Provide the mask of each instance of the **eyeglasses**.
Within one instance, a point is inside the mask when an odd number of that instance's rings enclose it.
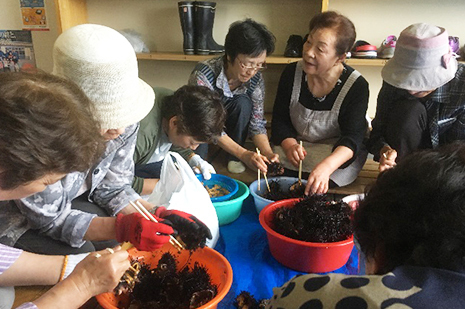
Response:
[[[242,69],[247,70],[247,71],[250,70],[258,71],[260,72],[266,69],[267,67],[266,63],[260,64],[262,65],[254,66],[247,66],[243,63],[237,58]]]

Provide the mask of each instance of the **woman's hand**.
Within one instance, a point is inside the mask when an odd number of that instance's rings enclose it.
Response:
[[[386,146],[381,149],[380,154],[380,158],[379,171],[382,172],[395,166],[396,165],[397,151],[388,146]]]
[[[265,154],[265,155],[270,163],[273,162],[278,162],[279,164],[279,155],[275,153],[268,153],[270,154]]]
[[[241,161],[245,163],[248,167],[252,169],[252,170],[259,169],[264,173],[268,172],[267,171],[267,163],[269,164],[270,163],[269,159],[265,156],[263,155],[259,155],[258,153],[247,150],[247,151],[242,154],[240,158]]]
[[[333,171],[334,170],[323,162],[315,167],[312,171],[308,178],[308,181],[305,190],[305,195],[314,194],[323,194],[328,192],[329,186],[329,178]]]
[[[117,247],[96,252],[89,254],[84,260],[80,262],[66,280],[73,281],[78,289],[86,293],[91,297],[103,293],[112,291],[116,287],[124,273],[130,266],[127,251],[121,249],[120,245]]]
[[[300,161],[305,159],[307,153],[303,146],[300,146],[294,138],[294,143],[284,142],[281,145],[284,151],[289,162],[293,165],[298,168],[299,166]]]

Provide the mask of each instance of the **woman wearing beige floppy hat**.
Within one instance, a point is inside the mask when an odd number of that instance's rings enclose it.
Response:
[[[372,123],[373,129],[367,144],[370,152],[374,155],[374,159],[380,162],[379,171],[392,167],[405,156],[419,149],[435,148],[440,145],[451,143],[452,141],[465,139],[465,65],[458,63],[452,53],[449,43],[447,31],[443,28],[423,23],[417,23],[409,26],[401,32],[393,58],[387,62],[382,71],[383,85],[379,93],[376,115]]]
[[[163,217],[156,223],[145,220],[129,203],[139,200],[148,210],[154,206],[142,200],[131,186],[134,175],[134,167],[133,156],[140,120],[146,116],[154,104],[154,93],[152,88],[138,77],[137,59],[133,48],[127,39],[117,31],[101,25],[85,24],[73,27],[61,34],[56,41],[53,48],[54,74],[71,80],[77,84],[89,98],[93,105],[93,111],[100,125],[102,135],[106,140],[106,150],[89,171],[69,173],[62,180],[47,186],[44,191],[15,202],[15,207],[8,208],[16,215],[7,230],[0,228],[0,237],[2,243],[33,252],[49,254],[65,254],[87,252],[115,245],[115,239],[119,242],[129,241],[139,249],[149,251],[160,247],[169,240],[169,234],[174,232],[172,227],[162,223]],[[197,230],[202,227],[207,238],[209,229],[190,219],[190,214],[177,214],[185,219],[190,227]]]

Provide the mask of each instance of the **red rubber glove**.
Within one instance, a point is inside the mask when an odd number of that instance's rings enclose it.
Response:
[[[152,251],[158,249],[170,240],[170,235],[174,233],[174,231],[172,227],[163,223],[156,223],[148,220],[138,213],[133,213],[128,215],[118,214],[115,225],[116,229],[116,238],[118,242],[129,242],[135,246],[138,250],[147,251]]]
[[[188,213],[182,211],[176,210],[167,210],[165,207],[161,206],[155,210],[155,215],[165,220],[170,222],[173,227],[179,234],[186,245],[188,249],[193,249],[199,246],[199,247],[204,248],[207,238],[212,240],[212,235],[210,229],[202,222],[194,216]]]

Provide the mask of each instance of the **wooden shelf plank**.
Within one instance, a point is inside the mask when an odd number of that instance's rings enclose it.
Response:
[[[178,52],[153,52],[149,53],[141,53],[137,54],[137,58],[143,60],[148,60],[171,61],[184,61],[197,62],[219,56],[220,55],[186,55],[182,53]],[[286,64],[297,61],[301,58],[290,58],[282,56],[271,56],[266,59],[267,64]]]
[[[180,52],[152,52],[148,53],[141,53],[137,54],[137,58],[143,60],[173,61],[181,61],[196,62],[203,61],[210,58],[216,57],[219,55],[186,55]],[[346,60],[347,65],[379,66],[384,66],[388,59],[359,59],[351,58]],[[267,64],[288,64],[297,61],[302,58],[291,58],[285,57],[281,55],[273,55],[266,58]]]
[[[377,66],[381,67],[385,65],[389,59],[364,59],[354,58],[350,58],[346,60],[346,64],[350,65],[351,66]]]
[[[180,52],[151,52],[149,53],[141,53],[137,54],[137,58],[143,60],[171,61],[177,61],[198,62],[215,57],[220,55],[186,55]],[[353,66],[365,66],[380,67],[384,66],[389,59],[368,59],[350,58],[346,60],[346,64]],[[291,58],[285,57],[281,55],[274,55],[266,58],[267,64],[288,64],[299,60],[302,58]]]

